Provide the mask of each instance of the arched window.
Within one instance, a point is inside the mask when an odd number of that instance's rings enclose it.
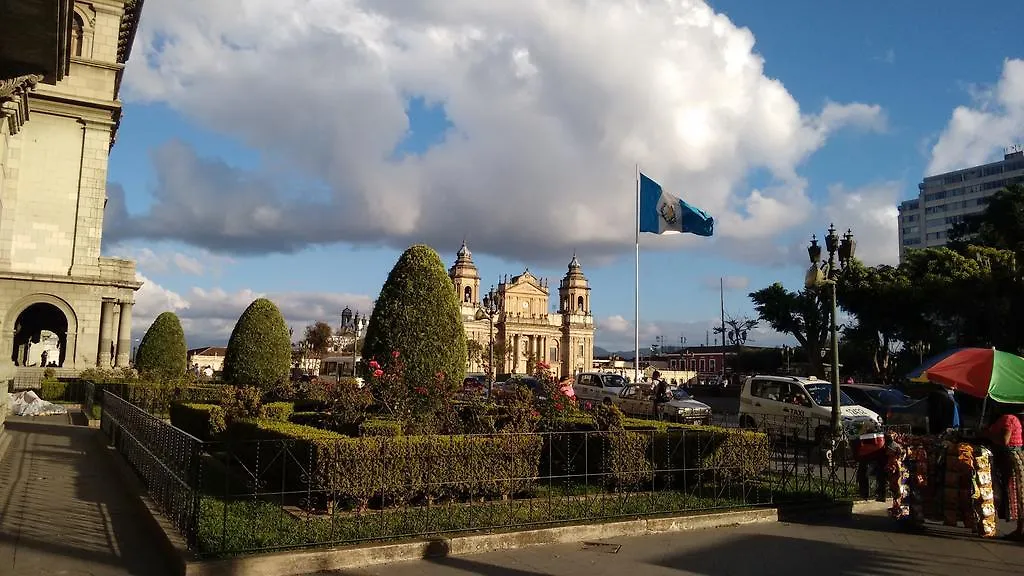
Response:
[[[464,302],[469,303],[473,302],[472,301],[472,289],[470,286],[466,286],[464,290]]]
[[[577,308],[580,312],[585,311],[584,301],[584,297],[583,296],[579,296],[577,300]]]
[[[83,55],[84,33],[84,24],[80,15],[76,13],[73,15],[72,32],[72,54],[77,57],[81,57]]]

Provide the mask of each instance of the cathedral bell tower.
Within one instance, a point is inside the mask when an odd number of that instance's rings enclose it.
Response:
[[[479,306],[480,302],[479,288],[481,283],[478,271],[472,259],[472,254],[464,241],[458,252],[456,261],[449,271],[449,275],[452,281],[461,305],[466,306]]]
[[[568,271],[561,281],[559,287],[560,313],[564,315],[590,315],[590,290],[589,283],[583,273],[580,265],[575,254],[568,266]]]

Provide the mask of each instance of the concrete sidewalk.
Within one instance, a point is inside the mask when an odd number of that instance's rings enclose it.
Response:
[[[160,576],[167,574],[163,565],[163,556],[144,530],[137,509],[96,439],[99,430],[70,425],[70,416],[31,418],[9,417],[7,431],[12,444],[0,464],[0,575],[19,576],[57,574],[103,576],[145,575]]]
[[[710,530],[616,539],[591,545],[579,544],[555,545],[470,556],[434,559],[347,572],[321,573],[356,576],[456,576],[477,575],[500,576],[646,576],[673,575],[731,576],[868,575],[875,576],[916,574],[939,575],[1024,575],[1024,545],[969,536],[965,530],[931,525],[926,535],[901,533],[885,515],[872,515],[843,520],[768,523]]]

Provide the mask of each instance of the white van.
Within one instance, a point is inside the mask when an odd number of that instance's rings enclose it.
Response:
[[[757,375],[748,378],[744,383],[740,395],[739,418],[741,426],[749,428],[774,429],[796,437],[821,443],[829,434],[832,413],[831,402],[832,383],[812,377],[780,376],[768,376]],[[856,428],[865,423],[881,426],[883,421],[878,414],[859,405],[846,394],[840,393],[840,412],[843,429],[852,434]]]

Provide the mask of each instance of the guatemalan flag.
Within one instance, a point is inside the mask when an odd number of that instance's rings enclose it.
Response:
[[[639,232],[659,234],[674,233],[690,233],[706,237],[713,236],[714,219],[704,211],[663,190],[657,182],[640,173],[639,192]]]

